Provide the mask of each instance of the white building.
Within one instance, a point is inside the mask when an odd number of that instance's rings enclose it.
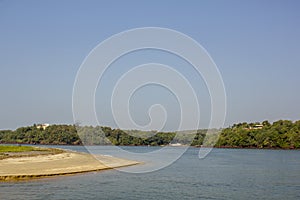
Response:
[[[35,126],[39,129],[42,128],[43,128],[44,131],[49,125],[50,127],[50,125],[46,123],[44,124],[39,124]]]

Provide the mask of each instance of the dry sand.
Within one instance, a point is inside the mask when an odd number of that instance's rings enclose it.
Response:
[[[97,159],[90,154],[73,152],[66,152],[53,155],[42,155],[31,157],[9,158],[0,160],[0,181],[18,180],[23,179],[35,178],[52,176],[59,175],[63,175],[95,171],[114,168],[128,166],[138,164],[138,162],[134,161],[117,158],[109,156],[97,155]]]

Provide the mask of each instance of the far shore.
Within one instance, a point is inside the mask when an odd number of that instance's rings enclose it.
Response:
[[[26,180],[36,178],[48,177],[62,175],[67,175],[88,172],[97,171],[116,168],[135,165],[140,163],[136,161],[122,159],[114,157],[102,155],[91,155],[86,153],[82,153],[69,151],[63,151],[63,152],[55,154],[32,156],[13,157],[7,158],[0,160],[0,181],[11,181]]]
[[[286,147],[288,148],[272,147],[258,147],[248,146],[244,147],[240,146],[206,146],[194,145],[193,147],[191,144],[190,147],[197,148],[207,148],[226,149],[248,149],[267,150],[300,150],[300,148],[294,148]],[[0,143],[0,145],[16,145],[43,146],[118,146],[123,147],[121,146],[126,146],[139,147],[137,146],[146,147],[150,145],[91,145],[75,144],[37,144],[19,143]],[[151,145],[149,146],[152,147],[161,147],[168,146],[176,148],[177,147],[186,147],[190,145],[186,145],[183,144],[181,145],[176,146],[172,145]]]

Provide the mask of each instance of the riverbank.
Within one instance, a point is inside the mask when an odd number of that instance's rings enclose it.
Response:
[[[183,144],[181,145],[113,145],[115,146],[124,147],[128,147],[132,146],[133,147],[137,146],[146,147],[163,147],[167,146],[174,147],[187,147],[187,146],[195,148],[207,148],[226,149],[249,149],[268,150],[300,150],[300,148],[290,147],[282,148],[284,147],[266,147],[246,146],[214,146],[194,145],[187,145]],[[54,146],[112,146],[111,144],[109,145],[94,145],[70,144],[54,144],[56,145],[50,144],[41,144],[43,145],[38,144],[20,143],[0,143],[0,145],[21,145],[40,146],[46,147],[49,146],[53,147]],[[1,160],[1,155],[0,158]]]
[[[86,153],[82,153],[66,151],[64,152],[52,155],[25,156],[21,157],[15,157],[7,158],[0,160],[0,181],[8,181],[23,180],[35,178],[49,177],[52,176],[65,175],[89,172],[128,166],[138,164],[138,162],[134,161],[117,158],[109,156],[101,155],[94,156]]]

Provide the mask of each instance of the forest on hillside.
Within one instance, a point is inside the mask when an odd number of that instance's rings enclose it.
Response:
[[[0,130],[0,143],[35,144],[64,145],[123,145],[134,146],[145,145],[156,146],[173,144],[177,144],[197,146],[210,146],[232,148],[272,148],[295,149],[300,148],[300,120],[294,122],[287,120],[279,120],[271,124],[267,121],[260,123],[246,123],[246,122],[235,124],[225,129],[201,130],[190,131],[170,132],[143,131],[135,130],[127,130],[113,129],[109,127],[91,126],[59,125],[51,125],[45,128],[35,124],[33,126],[21,127],[15,130]]]

